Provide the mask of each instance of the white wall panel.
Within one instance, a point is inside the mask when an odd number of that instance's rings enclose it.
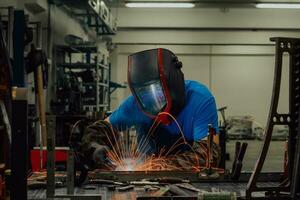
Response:
[[[226,28],[281,28],[300,28],[300,12],[296,9],[263,9],[239,8],[223,10],[216,8],[205,8],[183,9],[144,9],[118,8],[118,23],[119,27],[187,27],[198,28],[196,27],[213,28],[219,27]]]
[[[114,81],[118,83],[127,85],[127,72],[128,54],[118,54],[118,60],[117,65],[115,65],[112,69],[111,74],[112,72],[112,81]],[[128,87],[124,89],[123,88],[117,89],[111,96],[111,110],[112,110],[116,109],[121,102],[130,94],[130,91]]]
[[[178,58],[182,61],[183,65],[183,66],[182,70],[184,74],[186,80],[196,80],[204,84],[208,87],[209,87],[209,64],[210,60],[209,56],[205,56],[187,55],[178,56],[180,57]]]
[[[162,44],[166,45],[171,44],[189,44],[193,45],[198,44],[260,44],[273,44],[268,38],[275,37],[300,37],[300,32],[294,31],[229,31],[197,31],[181,30],[177,31],[173,30],[130,30],[123,31],[118,31],[118,34],[113,38],[113,42],[117,43],[136,44]]]
[[[265,125],[270,105],[274,72],[274,56],[214,56],[212,59],[212,91],[216,98],[218,106],[228,106],[227,115],[252,115],[260,124]]]

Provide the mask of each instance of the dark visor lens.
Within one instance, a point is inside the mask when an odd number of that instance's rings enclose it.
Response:
[[[138,87],[134,87],[134,89],[139,101],[143,108],[146,112],[153,115],[157,115],[165,106],[167,102],[160,82],[161,81],[157,81],[148,85]]]

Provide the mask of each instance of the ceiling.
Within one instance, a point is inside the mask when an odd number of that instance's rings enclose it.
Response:
[[[106,0],[107,4],[108,4],[112,7],[125,7],[125,3],[130,2],[191,2],[196,4],[195,8],[196,7],[202,7],[206,8],[210,7],[214,8],[227,7],[254,7],[256,3],[300,3],[300,0],[162,0],[164,1],[158,0]]]

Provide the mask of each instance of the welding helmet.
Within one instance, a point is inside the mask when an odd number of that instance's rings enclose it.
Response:
[[[132,93],[141,110],[154,120],[157,116],[161,123],[168,125],[171,121],[167,115],[157,115],[161,112],[167,112],[174,116],[175,116],[181,111],[185,104],[185,93],[184,76],[181,70],[182,64],[172,52],[166,49],[160,48],[156,49],[147,50],[130,55],[128,59],[128,82]]]

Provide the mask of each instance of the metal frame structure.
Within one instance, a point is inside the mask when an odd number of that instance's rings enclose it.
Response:
[[[46,195],[47,199],[53,199],[60,198],[64,199],[64,198],[68,199],[77,200],[83,199],[92,200],[100,200],[103,198],[98,194],[91,194],[85,195],[79,194],[75,194],[74,189],[74,151],[71,149],[68,150],[67,169],[67,193],[65,194],[56,194],[55,191],[55,149],[56,121],[56,117],[57,116],[53,115],[51,116],[47,116],[47,186]]]
[[[300,130],[299,116],[300,102],[300,39],[290,38],[283,38],[277,37],[270,40],[276,42],[275,73],[273,87],[273,93],[266,131],[264,136],[263,145],[258,159],[253,172],[248,183],[246,193],[246,199],[258,199],[252,196],[252,193],[265,191],[267,196],[262,199],[299,199],[300,187]],[[275,125],[289,125],[288,152],[288,177],[277,187],[258,187],[256,183],[261,172],[271,142],[273,129]],[[284,53],[289,53],[289,59],[289,114],[282,114],[277,112],[280,93],[280,89],[282,73],[282,59]]]
[[[96,99],[94,104],[86,103],[82,103],[83,110],[96,111],[98,112],[107,110],[109,106],[109,87],[110,79],[109,75],[110,71],[109,63],[106,64],[104,60],[108,59],[104,55],[105,59],[101,59],[101,56],[103,56],[97,47],[93,45],[92,46],[88,45],[76,45],[68,46],[56,45],[55,50],[56,69],[57,69],[56,81],[66,75],[65,69],[81,69],[79,70],[87,69],[94,70],[96,75],[94,82],[83,82],[83,86],[87,87],[88,86],[95,86],[96,94]],[[72,55],[77,53],[90,57],[91,57],[91,53],[95,55],[95,59],[90,58],[88,62],[87,61],[72,63]],[[66,56],[68,61],[65,60]]]

